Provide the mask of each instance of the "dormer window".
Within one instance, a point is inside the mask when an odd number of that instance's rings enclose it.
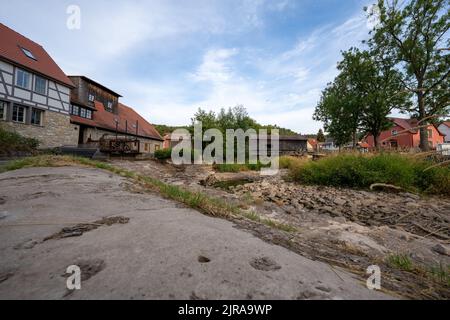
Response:
[[[398,135],[398,131],[396,130],[392,130],[391,134],[392,132],[392,136],[397,136]]]
[[[108,110],[112,110],[112,106],[113,106],[112,102],[108,101],[107,106]]]
[[[89,97],[88,98],[90,102],[94,102],[95,98],[96,97],[92,94],[89,94]]]
[[[25,55],[29,58],[35,60],[37,60],[34,56],[32,52],[30,50],[20,47],[20,48]]]

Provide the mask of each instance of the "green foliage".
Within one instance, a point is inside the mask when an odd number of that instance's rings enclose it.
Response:
[[[295,167],[291,169],[291,174],[293,179],[307,184],[314,184],[338,187],[345,187],[365,189],[369,188],[372,183],[383,183],[395,185],[412,192],[421,192],[431,194],[439,194],[450,195],[450,167],[438,167],[425,171],[424,170],[433,164],[423,160],[419,160],[404,155],[384,153],[370,156],[351,154],[341,154],[325,158],[315,162],[311,161]]]
[[[311,161],[311,160],[305,157],[284,156],[282,156],[280,157],[279,158],[279,168],[282,169],[287,169],[294,170],[297,168],[301,167],[307,163]]]
[[[412,260],[410,259],[408,255],[404,254],[393,254],[389,256],[388,256],[386,260],[387,263],[390,267],[406,271],[413,271],[414,267]]]
[[[408,105],[409,94],[402,92],[402,86],[399,73],[393,69],[385,60],[382,64],[373,58],[373,53],[366,51],[361,51],[352,47],[349,51],[343,52],[343,59],[338,66],[340,73],[330,85],[323,91],[321,100],[315,110],[314,119],[324,122],[325,128],[335,140],[336,144],[340,146],[352,140],[357,144],[357,131],[372,134],[376,139],[382,131],[388,129],[391,124],[387,117],[393,108]]]
[[[0,155],[12,155],[16,152],[23,152],[32,153],[36,151],[39,145],[39,141],[37,139],[29,138],[24,137],[16,133],[8,131],[0,127]]]
[[[215,164],[213,167],[216,171],[221,172],[231,172],[252,171],[258,171],[265,167],[269,167],[271,165],[264,165],[260,162],[259,162],[255,164],[245,163],[247,164],[226,164],[228,163],[220,164]]]
[[[450,45],[450,40],[448,33],[450,26],[450,8],[448,0],[411,0],[405,4],[398,1],[378,0],[379,16],[379,23],[371,32],[372,36],[369,42],[369,47],[379,61],[394,62],[393,68],[399,72],[404,91],[412,92],[416,97],[414,106],[405,106],[404,111],[411,112],[420,120],[449,113],[450,85],[448,78],[450,74],[450,61],[447,49]],[[426,129],[421,129],[421,148],[424,150],[428,149],[428,139]]]
[[[171,158],[172,150],[171,148],[168,148],[164,149],[156,150],[154,154],[155,158],[160,159],[158,160],[163,160]]]
[[[326,138],[324,134],[322,129],[319,129],[317,136],[317,142],[322,143],[326,141]]]
[[[164,137],[167,134],[169,134],[178,129],[188,129],[188,126],[176,126],[160,125],[154,124],[156,125],[153,125],[160,135]]]

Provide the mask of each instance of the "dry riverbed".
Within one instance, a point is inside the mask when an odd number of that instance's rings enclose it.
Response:
[[[283,247],[272,244],[278,236],[282,240],[286,233],[273,233],[271,228],[246,221],[232,222],[217,218],[213,218],[149,191],[130,179],[100,169],[85,167],[68,166],[44,168],[27,168],[0,174],[0,299],[390,299],[398,296],[384,292],[368,290],[361,278],[340,268],[295,253]],[[66,267],[77,264],[81,269],[81,290],[71,291],[66,288]],[[272,241],[262,241],[256,231],[273,236]],[[256,237],[242,228],[255,231]],[[146,162],[128,164],[146,166]]]
[[[383,272],[383,287],[406,298],[443,299],[450,298],[449,278],[450,252],[450,199],[439,197],[424,197],[409,193],[396,193],[364,191],[299,185],[288,181],[285,170],[275,177],[262,178],[257,174],[249,172],[237,174],[215,173],[210,166],[186,166],[178,167],[154,161],[135,162],[115,160],[114,165],[160,179],[168,183],[179,185],[229,201],[250,212],[254,212],[261,216],[293,226],[298,231],[288,233],[248,220],[236,221],[238,227],[245,229],[267,242],[277,244],[306,257],[325,262],[332,266],[339,266],[355,273],[364,279],[367,266],[374,264],[380,265]]]

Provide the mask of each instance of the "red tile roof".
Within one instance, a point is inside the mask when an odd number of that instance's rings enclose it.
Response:
[[[93,114],[93,119],[88,119],[77,116],[71,115],[72,122],[98,128],[109,130],[115,132],[116,130],[116,119],[118,122],[118,133],[127,133],[131,135],[136,135],[136,122],[138,122],[138,131],[137,136],[139,136],[163,141],[163,139],[156,129],[133,109],[121,103],[118,104],[118,113],[116,114],[106,111],[103,103],[96,101],[94,103],[96,110]],[[128,129],[125,129],[127,125]]]
[[[359,142],[359,146],[362,148],[369,148],[370,146],[368,143],[363,141],[364,142]]]
[[[316,147],[317,145],[317,140],[312,138],[309,138],[308,140],[309,144],[313,147]]]
[[[417,125],[417,120],[413,119],[391,118],[388,118],[392,121],[397,125],[405,129],[405,130],[409,130],[412,133],[417,133],[417,129],[411,129]],[[414,123],[415,121],[416,123]]]
[[[418,129],[412,129],[419,126],[423,124],[418,124],[418,120],[413,118],[413,119],[392,118],[388,118],[392,121],[397,125],[405,129],[405,130],[409,130],[410,133],[416,134],[418,131]],[[441,133],[438,129],[436,125],[434,125],[440,135],[445,136],[445,135]]]
[[[49,55],[43,47],[20,34],[0,23],[0,57],[25,68],[50,78],[62,84],[72,87],[75,86]],[[35,60],[26,56],[21,48],[23,48],[31,52],[36,59]]]

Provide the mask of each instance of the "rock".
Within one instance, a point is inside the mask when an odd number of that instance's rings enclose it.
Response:
[[[336,198],[334,201],[335,204],[337,205],[341,205],[341,206],[345,204],[346,204],[347,201],[341,198]]]
[[[432,250],[442,255],[450,256],[450,248],[449,246],[445,246],[441,244],[436,244],[436,245],[432,247]]]
[[[401,193],[400,195],[407,197],[411,199],[418,200],[420,200],[420,196],[410,193]]]
[[[407,234],[403,234],[400,236],[400,240],[401,239],[405,241],[409,241],[408,242],[411,240],[410,236],[406,235]]]
[[[411,201],[409,202],[408,202],[405,204],[406,206],[412,208],[410,207],[414,208],[419,207],[419,204],[417,202]]]

